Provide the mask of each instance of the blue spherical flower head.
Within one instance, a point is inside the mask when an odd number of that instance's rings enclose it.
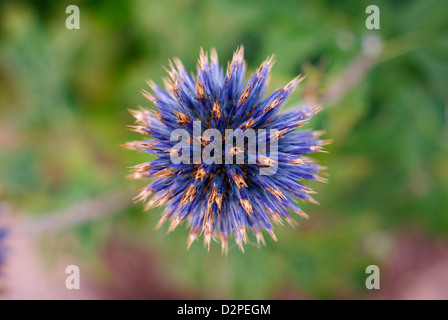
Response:
[[[7,233],[7,229],[5,228],[0,227],[0,276],[1,274],[3,265],[4,265],[6,250],[5,244],[4,244],[6,237]]]
[[[6,237],[8,232],[7,229],[1,226],[0,227],[0,276],[2,275],[3,267],[5,263],[6,249],[5,240],[6,242]]]
[[[154,154],[157,159],[132,167],[129,178],[136,179],[154,177],[154,181],[145,187],[134,200],[145,202],[153,195],[144,208],[167,205],[157,228],[169,221],[171,230],[184,222],[188,223],[190,234],[187,242],[189,247],[200,234],[204,233],[204,243],[209,247],[212,237],[220,240],[223,252],[227,253],[229,237],[233,237],[242,251],[247,238],[246,230],[250,229],[259,243],[265,243],[262,232],[267,232],[274,240],[273,223],[281,224],[284,220],[294,226],[290,211],[308,217],[295,203],[296,199],[317,202],[309,195],[315,192],[303,184],[304,180],[323,180],[318,174],[322,168],[304,155],[320,151],[328,141],[317,139],[323,132],[296,130],[319,111],[320,107],[307,107],[285,113],[278,112],[302,78],[298,77],[266,97],[266,91],[273,59],[269,58],[245,81],[246,64],[243,58],[243,48],[239,48],[235,53],[225,72],[218,62],[216,51],[212,49],[210,57],[201,50],[196,76],[188,73],[178,59],[174,59],[174,64],[170,62],[169,78],[164,79],[165,90],[149,81],[152,93],[143,91],[143,95],[154,105],[155,110],[141,109],[131,111],[138,125],[130,126],[132,130],[149,136],[153,139],[125,143],[126,148]]]
[[[6,253],[6,247],[5,243],[7,235],[7,230],[1,223],[0,226],[0,277],[2,274],[2,270],[4,265]],[[0,191],[0,218],[3,214],[3,208],[1,200],[1,189]]]

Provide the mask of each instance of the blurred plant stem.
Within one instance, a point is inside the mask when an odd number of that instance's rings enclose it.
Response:
[[[20,237],[25,236],[34,236],[44,234],[48,232],[59,232],[71,228],[76,225],[110,216],[118,213],[132,204],[131,200],[135,190],[128,188],[124,188],[119,190],[106,194],[94,199],[86,199],[56,211],[50,212],[38,217],[26,219],[18,222],[12,230],[12,235]]]

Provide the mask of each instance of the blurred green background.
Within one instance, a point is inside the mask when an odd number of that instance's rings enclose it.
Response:
[[[275,53],[270,92],[301,72],[308,76],[291,98],[292,104],[310,96],[319,100],[363,51],[363,41],[373,36],[382,41],[383,50],[370,69],[338,100],[330,103],[307,127],[328,131],[325,137],[335,139],[327,149],[331,153],[315,155],[321,164],[328,167],[329,184],[312,183],[321,206],[305,204],[301,207],[312,217],[307,221],[296,218],[301,226],[276,228],[278,242],[268,241],[266,248],[248,244],[244,255],[232,245],[228,257],[221,256],[218,244],[214,243],[208,253],[199,241],[186,251],[187,230],[180,228],[166,236],[166,228],[153,230],[161,212],[159,208],[146,212],[130,201],[125,210],[96,222],[89,222],[40,240],[42,259],[69,252],[80,257],[88,267],[94,283],[101,286],[114,276],[103,264],[104,251],[113,239],[134,245],[149,253],[159,281],[171,290],[188,293],[187,297],[265,299],[284,297],[285,292],[294,292],[293,297],[328,298],[364,295],[365,267],[370,264],[386,265],[396,234],[416,231],[444,240],[448,229],[448,63],[448,1],[243,1],[239,0],[215,1],[172,0],[168,1],[48,1],[0,1],[0,183],[5,201],[35,217],[89,199],[130,188],[137,192],[146,182],[125,180],[127,167],[149,160],[147,155],[124,150],[118,145],[141,137],[125,129],[133,120],[127,110],[140,105],[151,107],[138,91],[148,88],[145,81],[151,79],[160,84],[168,59],[178,56],[189,70],[194,70],[200,47],[217,49],[221,63],[224,67],[238,45],[243,45],[250,72],[268,56]],[[376,3],[380,9],[381,30],[367,30],[365,8]],[[67,30],[65,8],[72,3],[80,7],[80,30]]]

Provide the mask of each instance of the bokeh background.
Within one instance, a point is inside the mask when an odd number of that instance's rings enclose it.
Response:
[[[2,191],[3,223],[10,230],[0,298],[207,298],[256,299],[405,298],[448,298],[448,63],[448,1],[323,1],[218,0],[48,1],[0,1],[0,186]],[[168,59],[178,56],[188,69],[194,70],[200,48],[216,48],[223,66],[241,44],[251,72],[269,55],[276,54],[270,92],[300,73],[308,76],[292,96],[289,104],[321,101],[325,108],[307,127],[327,130],[326,138],[335,139],[327,153],[314,156],[327,169],[329,184],[312,183],[320,205],[303,204],[301,208],[311,216],[310,221],[297,218],[299,228],[276,227],[278,242],[267,240],[267,247],[258,247],[252,239],[243,254],[233,245],[227,257],[221,255],[219,245],[214,243],[208,253],[199,241],[186,251],[187,230],[180,228],[167,235],[167,228],[153,230],[162,210],[143,211],[141,205],[134,205],[131,199],[146,182],[126,180],[127,167],[150,160],[148,155],[123,150],[119,144],[141,138],[125,128],[134,121],[126,109],[150,105],[139,92],[150,78],[160,85]],[[65,290],[65,265],[79,264],[82,276],[82,290]],[[370,291],[365,288],[366,267],[373,263],[381,268],[381,290]],[[373,3],[380,7],[380,30],[366,30],[366,7]],[[80,8],[80,30],[67,30],[65,7],[73,4]]]

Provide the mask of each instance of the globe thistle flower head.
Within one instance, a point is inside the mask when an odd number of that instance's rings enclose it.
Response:
[[[5,243],[8,232],[7,228],[1,223],[1,219],[0,220],[0,277],[2,273],[2,269],[4,265],[6,253],[6,247]],[[2,218],[2,217],[4,213],[4,209],[2,201],[2,191],[0,187],[0,218]]]
[[[7,233],[7,229],[2,227],[0,227],[0,275],[4,264],[6,251],[6,248],[4,243],[6,238]]]
[[[233,237],[241,250],[248,239],[247,230],[251,230],[259,243],[266,244],[262,232],[266,232],[276,241],[272,224],[295,223],[289,212],[294,212],[303,217],[308,217],[296,204],[295,199],[317,202],[311,196],[314,192],[302,183],[306,180],[326,180],[317,175],[322,168],[304,155],[322,151],[322,146],[330,142],[317,138],[324,132],[297,130],[319,111],[320,107],[305,107],[285,113],[278,112],[296,86],[302,81],[303,77],[297,77],[281,88],[266,96],[273,57],[267,58],[245,83],[246,67],[242,46],[234,54],[225,71],[219,64],[216,50],[211,50],[210,58],[201,49],[196,75],[189,74],[178,58],[169,63],[168,78],[164,79],[165,89],[160,88],[153,82],[149,82],[152,92],[142,91],[143,95],[152,103],[155,109],[130,110],[137,124],[129,127],[134,131],[147,135],[148,139],[126,143],[125,148],[154,154],[157,159],[132,167],[129,178],[136,179],[154,177],[154,181],[144,187],[135,200],[146,202],[145,209],[166,205],[164,212],[156,228],[169,221],[169,232],[184,222],[191,230],[187,241],[188,247],[202,234],[208,248],[212,239],[220,240],[223,252],[227,253],[229,238]]]

